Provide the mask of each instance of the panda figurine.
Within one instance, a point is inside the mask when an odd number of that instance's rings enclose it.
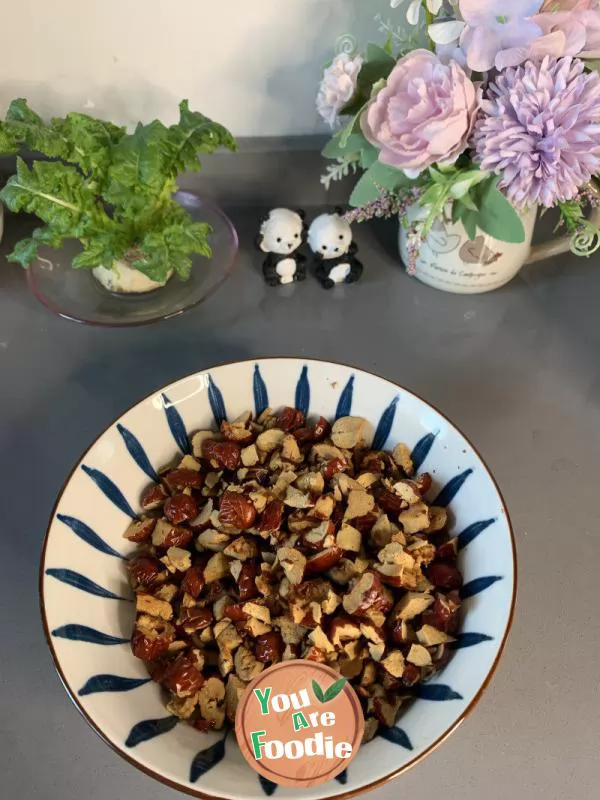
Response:
[[[277,208],[270,211],[267,217],[263,218],[256,244],[261,251],[268,254],[263,263],[263,273],[266,283],[272,286],[290,284],[296,281],[302,281],[306,278],[305,256],[297,251],[303,243],[306,227],[304,221],[305,215],[303,211],[294,211],[284,208]]]
[[[342,217],[343,210],[336,208],[335,213],[331,214],[326,213],[317,217],[310,226],[308,233],[308,244],[314,255],[315,269],[315,276],[326,290],[340,283],[352,283],[359,280],[363,271],[363,265],[355,257],[358,247],[352,240],[351,226]]]

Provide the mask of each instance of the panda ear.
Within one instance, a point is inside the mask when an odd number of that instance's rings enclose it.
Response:
[[[341,216],[345,214],[345,210],[344,207],[337,205],[334,209],[334,213],[339,214],[337,215]]]
[[[300,218],[304,221],[306,217],[306,212],[302,209],[297,209],[296,212]]]

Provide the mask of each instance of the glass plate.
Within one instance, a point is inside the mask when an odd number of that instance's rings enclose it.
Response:
[[[72,269],[71,261],[81,248],[76,240],[68,240],[60,251],[41,247],[38,259],[26,270],[29,287],[39,301],[51,311],[66,319],[82,323],[115,327],[141,325],[177,316],[194,307],[213,294],[232,272],[238,249],[238,236],[233,224],[223,212],[209,201],[189,192],[180,191],[175,194],[176,199],[196,221],[210,223],[212,230],[209,239],[213,256],[209,259],[196,255],[192,256],[193,266],[190,278],[185,282],[174,276],[165,287],[141,294],[132,295],[112,293],[99,284],[88,269]]]

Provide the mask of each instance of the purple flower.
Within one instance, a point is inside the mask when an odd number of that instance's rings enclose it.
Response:
[[[452,164],[465,149],[477,111],[480,92],[457,63],[445,65],[430,51],[418,49],[400,59],[388,77],[387,84],[376,96],[362,115],[361,126],[366,138],[380,150],[379,161],[397,168],[414,177],[433,163]]]
[[[489,86],[489,98],[482,102],[483,113],[477,121],[473,138],[477,160],[483,169],[501,175],[500,186],[516,208],[531,207],[540,204],[546,207],[575,198],[580,188],[600,171],[600,76],[597,72],[585,73],[583,61],[571,58],[557,60],[546,57],[539,63],[529,62],[517,68],[509,68]]]
[[[460,0],[459,5],[460,12],[465,25],[460,38],[460,46],[465,51],[468,67],[475,71],[486,72],[494,67],[501,69],[521,63],[524,57],[521,53],[521,48],[526,48],[542,34],[541,28],[528,18],[539,10],[543,0]],[[510,55],[516,52],[517,61],[511,61]]]

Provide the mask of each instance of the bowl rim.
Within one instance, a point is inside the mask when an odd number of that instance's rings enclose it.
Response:
[[[415,392],[382,375],[354,364],[322,358],[294,356],[260,356],[253,358],[226,360],[187,374],[170,382],[167,386],[191,378],[200,371],[208,372],[219,367],[279,360],[299,362],[315,362],[342,366],[388,382],[401,391],[411,395],[432,409],[461,435],[481,462],[499,497],[509,531],[512,556],[513,587],[508,618],[494,662],[476,694],[461,714],[440,736],[421,753],[399,768],[368,784],[329,796],[327,800],[346,800],[374,790],[395,779],[420,763],[440,746],[469,716],[481,699],[495,674],[507,643],[514,619],[518,585],[517,549],[513,526],[503,494],[487,463],[478,450],[460,428],[433,404]],[[201,800],[226,800],[222,796],[209,794],[174,781],[137,761],[108,738],[82,706],[64,674],[52,643],[45,610],[43,586],[46,551],[51,526],[65,490],[80,463],[103,435],[126,414],[167,387],[161,386],[131,404],[103,428],[77,460],[64,481],[53,505],[45,533],[40,559],[38,583],[39,602],[44,634],[56,672],[69,698],[94,732],[115,752],[135,768],[170,788]]]

